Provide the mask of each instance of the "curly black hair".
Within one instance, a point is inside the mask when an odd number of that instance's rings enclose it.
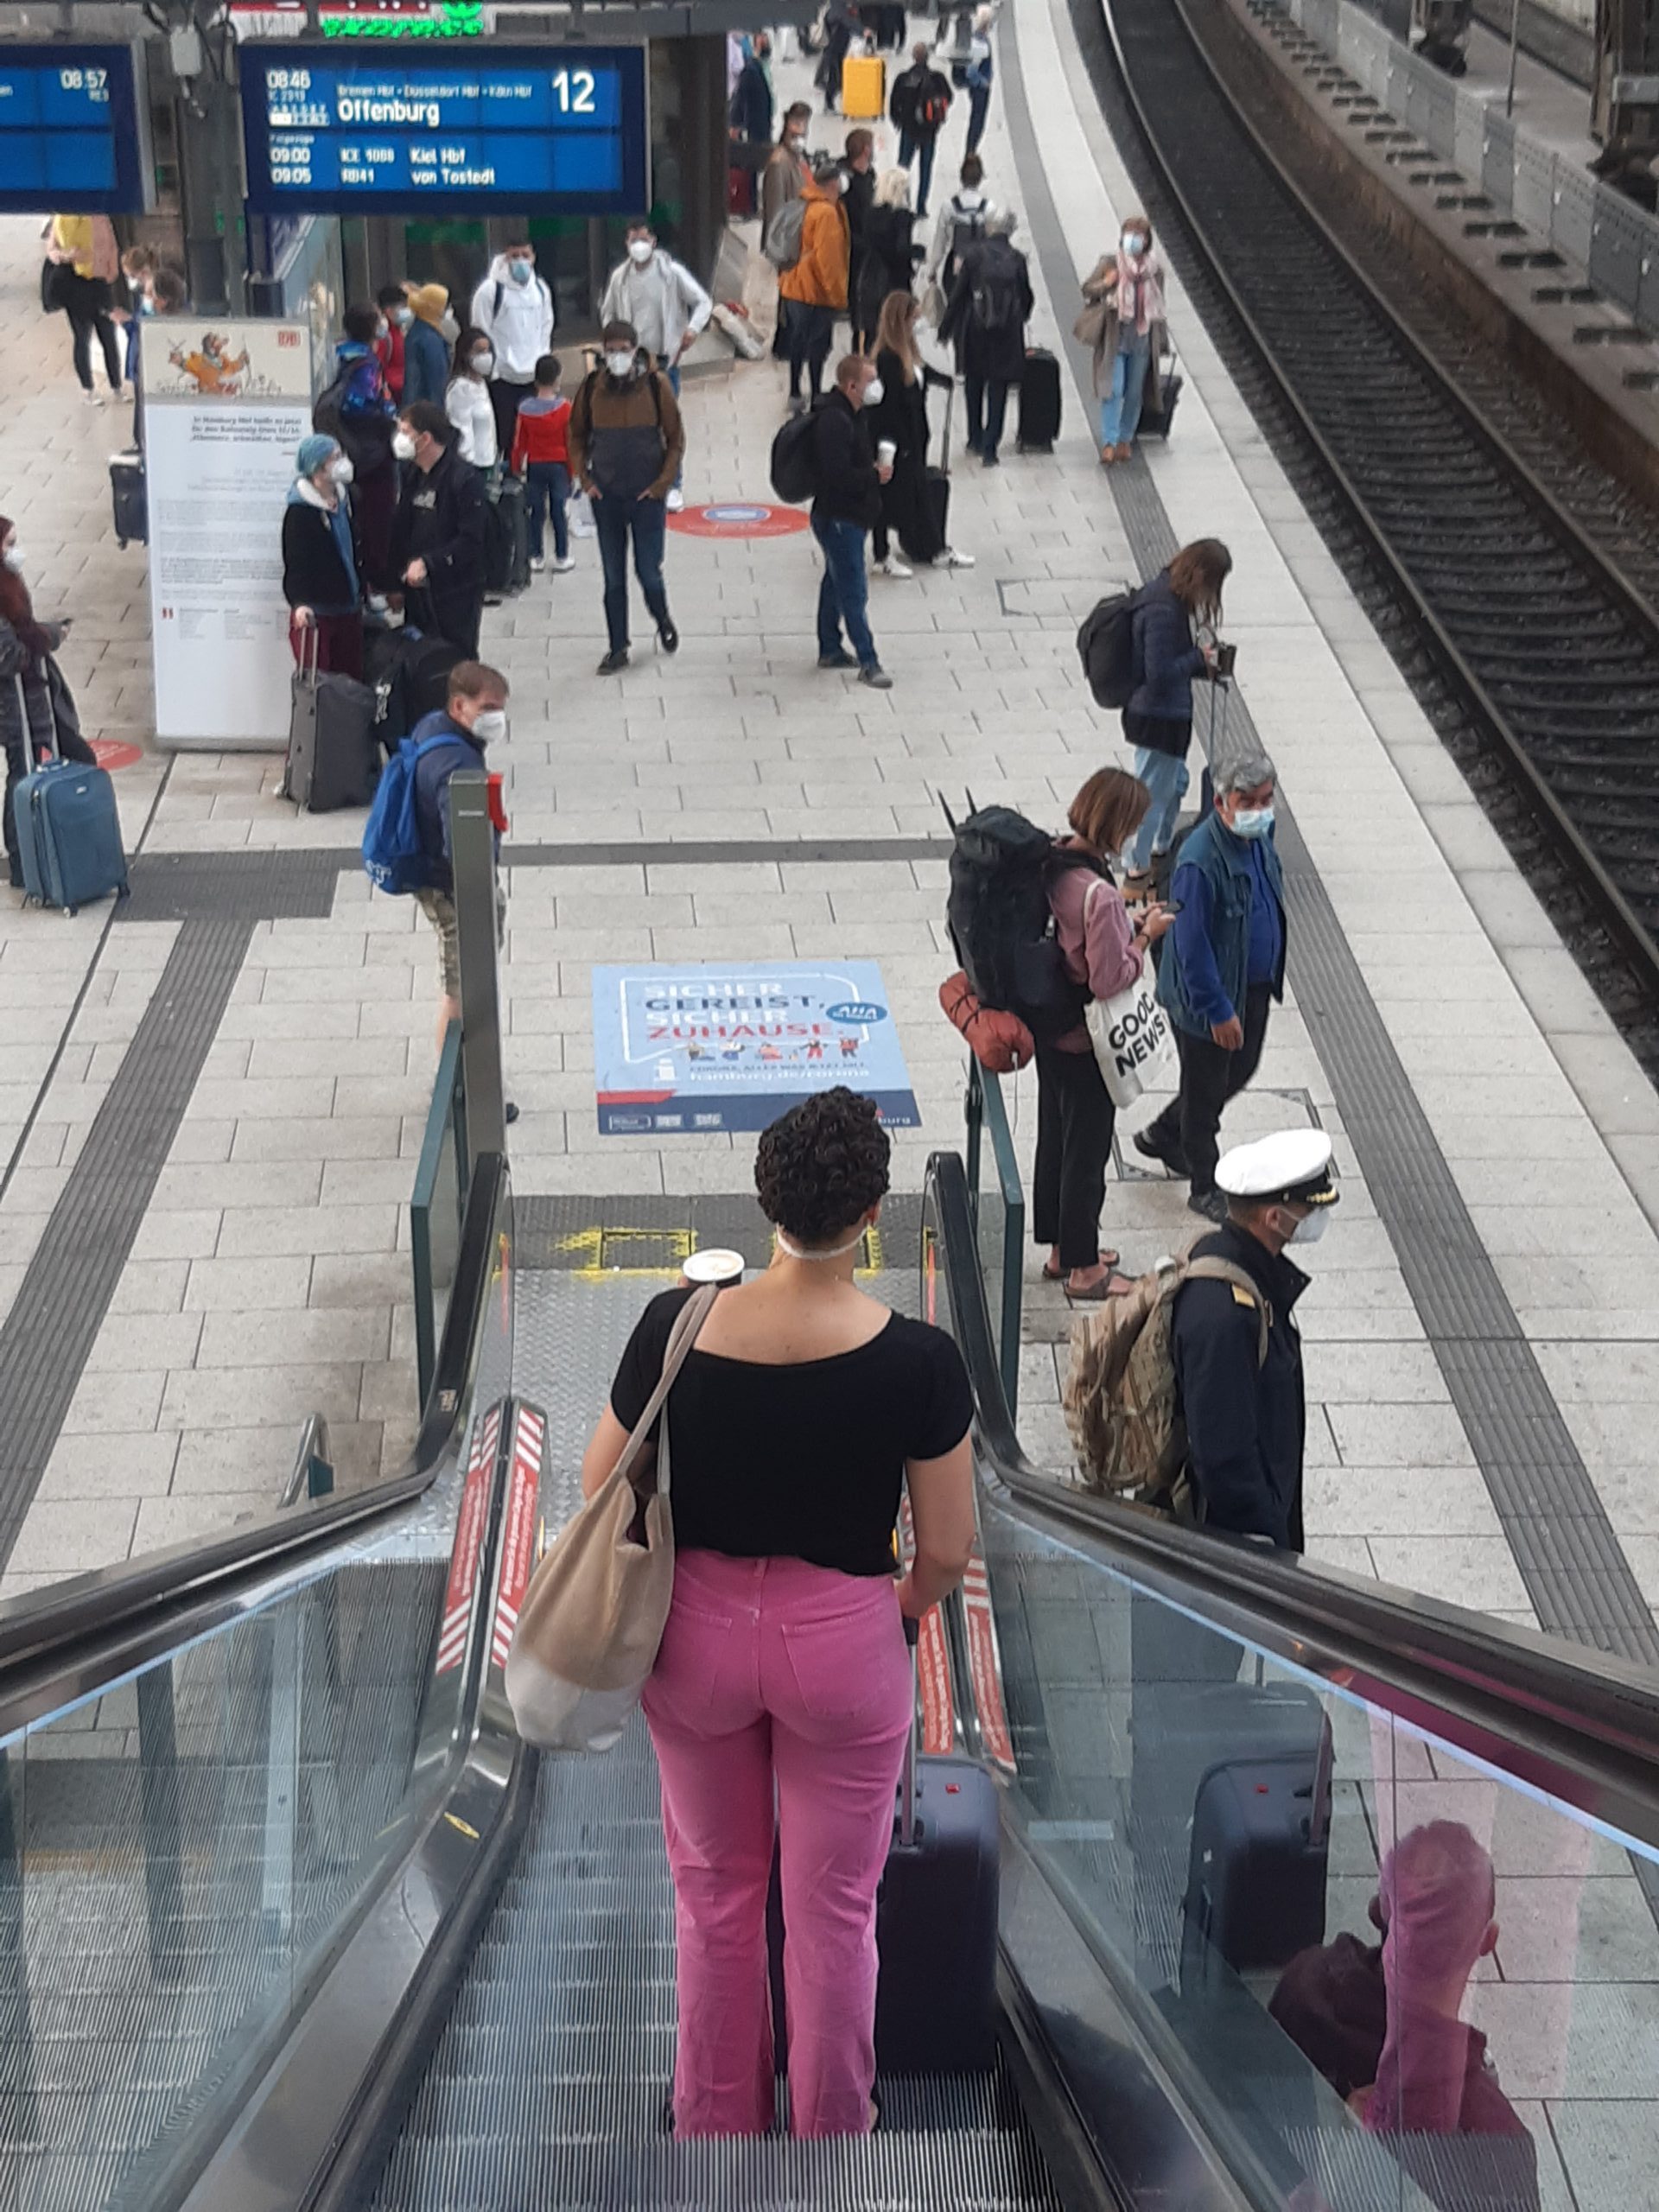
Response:
[[[770,1125],[759,1138],[754,1179],[761,1206],[768,1219],[803,1245],[823,1245],[849,1228],[888,1191],[890,1142],[874,1102],[838,1086],[801,1102]]]

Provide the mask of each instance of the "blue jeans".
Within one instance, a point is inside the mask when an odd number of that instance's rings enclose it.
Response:
[[[918,219],[926,215],[928,198],[931,184],[937,145],[937,135],[918,135],[909,129],[900,132],[898,165],[908,170],[912,161],[919,157],[915,213]]]
[[[566,506],[571,491],[569,467],[559,462],[531,462],[526,466],[526,515],[531,558],[539,560],[544,556],[544,516],[550,512],[556,560],[568,558],[568,532]]]
[[[1131,346],[1119,351],[1115,359],[1111,392],[1100,401],[1101,447],[1133,443],[1138,429],[1150,356],[1150,341],[1137,335]]]
[[[855,523],[813,514],[810,526],[823,554],[824,569],[818,601],[817,627],[820,658],[830,658],[842,649],[842,624],[861,668],[875,665],[878,657],[867,618],[868,585],[866,564],[866,530]]]
[[[1145,870],[1154,853],[1163,855],[1172,843],[1180,804],[1190,782],[1185,760],[1154,749],[1136,747],[1134,773],[1150,791],[1153,801],[1129,849],[1130,865],[1137,871]]]
[[[986,380],[970,371],[964,375],[967,418],[967,444],[969,450],[993,457],[997,454],[1005,424],[1009,384],[1000,379]]]
[[[625,651],[630,643],[626,569],[629,537],[632,533],[634,569],[649,610],[658,626],[669,618],[664,580],[666,514],[663,499],[599,496],[592,503],[604,575],[604,607],[611,651]]]
[[[985,128],[991,89],[989,84],[981,87],[969,87],[970,111],[965,151],[970,155],[977,149]]]
[[[657,356],[657,366],[665,375],[677,404],[681,392],[681,372],[677,359],[671,362],[668,356]],[[683,482],[683,466],[676,475],[674,489],[681,488]]]

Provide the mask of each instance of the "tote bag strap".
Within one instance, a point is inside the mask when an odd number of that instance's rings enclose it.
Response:
[[[686,1302],[677,1317],[666,1344],[660,1377],[621,1452],[613,1472],[632,1478],[634,1468],[647,1446],[652,1426],[664,1408],[672,1387],[719,1294],[720,1285],[709,1284],[698,1288]],[[657,1446],[656,1494],[668,1496],[670,1486],[668,1430],[665,1420]]]

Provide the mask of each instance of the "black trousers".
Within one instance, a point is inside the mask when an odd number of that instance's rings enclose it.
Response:
[[[60,283],[72,330],[73,352],[75,372],[83,389],[90,392],[94,388],[90,349],[94,334],[99,342],[111,391],[119,392],[124,377],[120,340],[109,312],[111,289],[107,283],[73,275]]]
[[[1150,1131],[1166,1149],[1178,1144],[1191,1177],[1192,1192],[1199,1195],[1213,1191],[1218,1155],[1217,1136],[1224,1105],[1249,1083],[1258,1067],[1265,1039],[1270,1001],[1270,987],[1264,983],[1248,987],[1243,1015],[1243,1041],[1239,1050],[1228,1052],[1207,1035],[1200,1037],[1176,1026],[1175,1033],[1180,1064],[1180,1087],[1176,1099],[1155,1119]]]
[[[1036,1054],[1039,1096],[1039,1123],[1033,1178],[1033,1230],[1036,1243],[1058,1246],[1061,1267],[1067,1271],[1092,1268],[1099,1259],[1098,1228],[1115,1126],[1115,1110],[1092,1051],[1072,1053],[1039,1044]]]

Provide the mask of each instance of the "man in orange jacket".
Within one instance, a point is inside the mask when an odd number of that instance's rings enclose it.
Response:
[[[805,368],[811,399],[821,395],[823,366],[831,342],[835,318],[848,310],[851,230],[842,200],[847,179],[833,156],[818,156],[802,195],[805,202],[799,258],[779,276],[779,289],[790,368],[790,410],[798,415],[807,404],[801,393],[802,370]]]

